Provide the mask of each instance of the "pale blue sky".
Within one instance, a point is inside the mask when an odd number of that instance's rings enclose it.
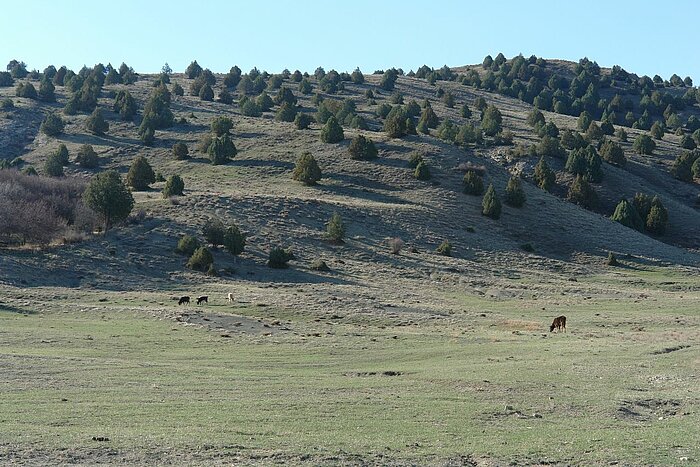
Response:
[[[424,64],[435,67],[480,63],[485,55],[502,52],[509,58],[518,54],[577,60],[585,55],[603,66],[621,65],[629,72],[667,77],[674,73],[700,80],[697,23],[700,16],[700,2],[690,0],[660,1],[514,1],[482,0],[477,2],[428,0],[282,1],[269,0],[227,1],[188,1],[132,0],[94,1],[17,0],[3,5],[0,21],[0,64],[3,68],[13,58],[25,61],[29,67],[41,70],[50,64],[77,69],[100,62],[117,66],[123,61],[139,72],[158,72],[165,62],[180,73],[193,60],[215,72],[226,72],[235,63],[245,72],[254,66],[275,73],[285,68],[312,72],[319,64],[327,70],[350,71],[359,66],[365,73],[394,66],[409,70]]]

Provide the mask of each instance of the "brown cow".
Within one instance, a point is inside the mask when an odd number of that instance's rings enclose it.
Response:
[[[564,316],[560,316],[555,318],[551,326],[550,327],[550,332],[554,331],[555,327],[558,331],[560,331],[566,332],[566,317]]]

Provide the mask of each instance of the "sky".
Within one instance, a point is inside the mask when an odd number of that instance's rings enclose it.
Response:
[[[406,72],[425,64],[435,68],[480,63],[487,53],[495,57],[501,51],[508,59],[518,54],[577,61],[585,56],[605,67],[619,65],[631,73],[668,78],[674,73],[700,81],[700,50],[697,46],[697,22],[700,15],[700,1],[676,0],[670,3],[646,0],[529,1],[493,0],[466,1],[434,0],[369,0],[321,1],[313,0],[181,1],[143,0],[93,1],[15,0],[4,4],[0,21],[0,71],[12,58],[24,61],[30,70],[64,65],[76,71],[84,65],[112,63],[117,68],[123,61],[140,73],[159,72],[166,61],[175,72],[183,72],[192,59],[215,72],[226,72],[235,64],[245,72],[254,67],[273,73],[286,69],[312,72],[318,67],[350,72],[358,67],[365,73],[392,67],[403,68]]]

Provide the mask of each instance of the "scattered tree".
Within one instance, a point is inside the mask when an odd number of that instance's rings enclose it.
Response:
[[[163,189],[162,193],[164,198],[168,198],[174,196],[182,196],[184,189],[184,182],[180,176],[176,175],[171,175],[167,180]]]
[[[305,152],[297,159],[295,167],[292,174],[293,179],[301,182],[305,185],[313,186],[321,179],[322,173],[314,157],[309,152]]]
[[[126,180],[127,184],[135,190],[140,191],[148,189],[150,184],[155,182],[155,174],[152,168],[144,156],[137,156],[132,163],[128,172]]]
[[[512,176],[509,180],[506,188],[504,200],[506,204],[517,208],[522,207],[525,203],[526,197],[520,178],[516,176]]]
[[[493,184],[489,184],[485,194],[482,201],[482,214],[493,219],[499,219],[501,212],[501,203],[497,194],[493,186]]]
[[[335,117],[336,116],[331,116],[328,120],[324,126],[321,131],[321,141],[327,143],[338,143],[344,139],[344,133],[342,128],[339,124]]]
[[[109,229],[114,224],[127,218],[133,207],[134,203],[134,199],[116,171],[110,170],[95,175],[84,191],[83,196],[84,203],[90,208],[102,216],[104,220],[105,231]]]
[[[378,152],[373,142],[362,135],[358,135],[352,139],[348,149],[351,159],[358,160],[371,160],[377,158]]]
[[[41,131],[48,136],[56,136],[62,133],[64,129],[64,123],[62,119],[58,114],[54,113],[50,113],[46,115],[46,116],[40,127]]]
[[[327,236],[329,240],[336,243],[340,243],[342,242],[346,232],[346,228],[340,215],[336,211],[331,217],[327,224]]]
[[[102,135],[109,130],[109,124],[104,118],[103,114],[99,108],[95,108],[95,109],[90,116],[86,121],[85,126],[86,130],[96,135]]]

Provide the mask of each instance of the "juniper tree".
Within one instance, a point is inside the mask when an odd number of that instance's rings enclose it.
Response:
[[[184,182],[180,176],[176,175],[171,175],[167,180],[164,186],[162,193],[163,197],[167,198],[178,195],[182,197],[184,188]]]
[[[62,119],[59,114],[53,113],[48,113],[44,119],[40,127],[41,132],[42,132],[48,136],[56,136],[62,133],[65,125]]]
[[[555,184],[556,178],[555,172],[551,170],[546,163],[544,157],[541,157],[538,163],[535,167],[534,174],[533,178],[536,185],[540,188],[546,191],[551,191]]]
[[[511,206],[516,207],[522,207],[525,203],[526,197],[520,178],[516,176],[512,176],[509,180],[506,187],[504,199],[505,203]]]
[[[85,129],[90,132],[96,135],[104,135],[109,129],[109,123],[105,120],[103,115],[100,109],[96,108],[92,113],[85,123]]]
[[[336,212],[334,212],[327,224],[326,234],[328,239],[334,242],[338,243],[342,242],[345,235],[346,229],[342,219],[340,215]]]
[[[493,219],[499,219],[501,212],[501,203],[499,198],[493,186],[494,185],[490,183],[485,193],[482,202],[482,214]]]
[[[133,207],[134,203],[133,197],[122,181],[118,173],[112,169],[98,174],[90,181],[83,194],[83,202],[90,208],[102,216],[104,220],[105,230],[107,230],[115,223],[127,218]]]
[[[604,160],[612,164],[622,167],[626,165],[627,160],[624,154],[624,151],[620,145],[612,141],[608,140],[601,145],[599,153]]]
[[[228,134],[224,134],[220,137],[213,138],[211,143],[207,150],[208,157],[213,165],[220,165],[226,163],[237,154],[237,149],[234,143]]]
[[[646,229],[651,233],[657,235],[663,235],[666,230],[668,222],[668,213],[658,196],[654,196],[649,213],[646,219]]]
[[[301,182],[305,185],[313,186],[321,179],[322,174],[315,158],[308,152],[304,152],[297,160],[292,175],[293,179]]]
[[[482,194],[484,189],[483,180],[481,176],[474,171],[468,170],[465,174],[463,178],[463,189],[464,193],[471,195],[478,196]]]
[[[644,222],[635,208],[633,204],[624,199],[622,199],[616,207],[614,212],[610,218],[611,220],[619,223],[625,226],[636,230],[641,231],[645,228]]]
[[[424,181],[429,180],[432,176],[430,169],[428,165],[425,161],[421,160],[415,168],[414,173],[414,177],[418,180]]]
[[[502,130],[502,116],[499,110],[493,105],[489,105],[485,110],[482,117],[481,127],[485,134],[489,136],[494,136]]]
[[[362,135],[358,135],[353,138],[348,148],[351,159],[358,160],[371,160],[377,158],[378,152],[373,142],[369,139]]]
[[[155,182],[155,174],[151,166],[144,156],[137,156],[132,163],[128,172],[126,180],[127,184],[136,190],[141,191],[149,188],[150,184]]]
[[[339,124],[335,117],[336,116],[331,116],[327,121],[323,128],[322,128],[320,137],[322,142],[327,143],[338,143],[344,139],[344,133],[342,128]]]
[[[585,180],[583,176],[577,175],[570,187],[567,196],[568,200],[587,209],[592,209],[596,207],[598,203],[598,198],[596,193],[592,186]]]
[[[244,250],[246,243],[246,238],[237,225],[234,224],[227,227],[224,233],[223,240],[222,244],[226,250],[230,253],[235,256],[240,255]]]

